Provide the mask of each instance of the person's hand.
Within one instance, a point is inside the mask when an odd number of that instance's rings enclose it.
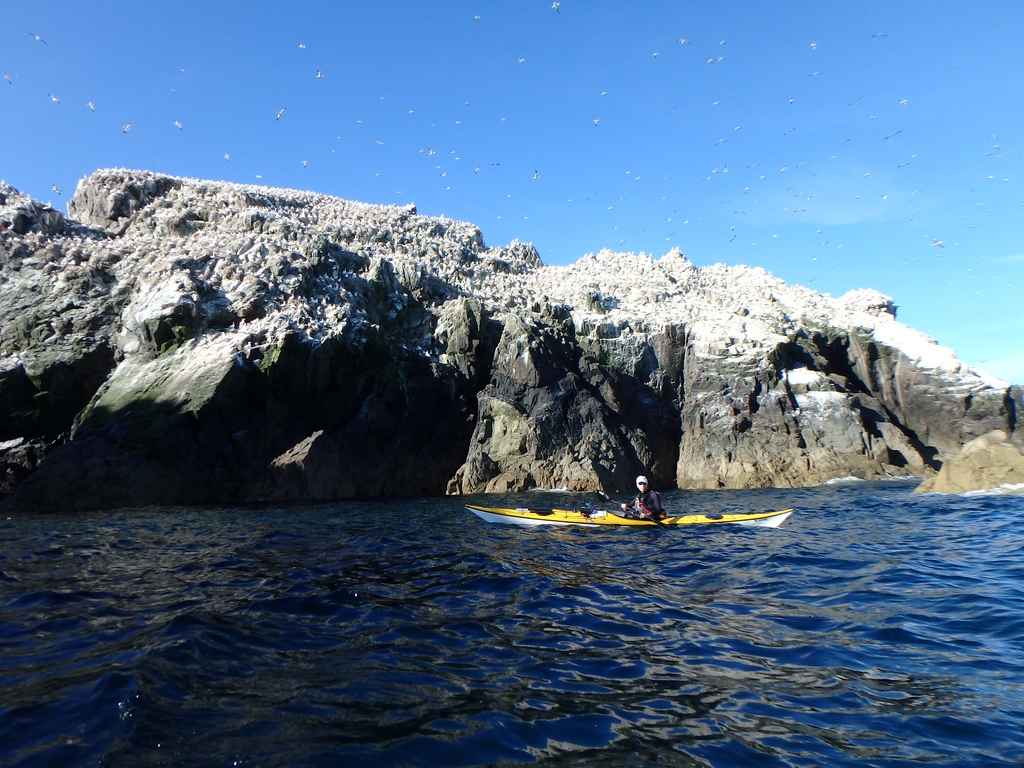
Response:
[[[622,503],[621,505],[621,509],[624,511],[626,511],[628,509],[628,505],[626,503]]]

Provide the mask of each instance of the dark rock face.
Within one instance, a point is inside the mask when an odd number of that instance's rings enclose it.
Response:
[[[462,451],[472,428],[471,392],[455,370],[434,371],[417,359],[398,359],[377,339],[355,348],[342,338],[318,347],[292,333],[274,347],[242,353],[233,351],[233,339],[214,339],[152,360],[124,362],[102,388],[76,428],[73,439],[47,457],[48,472],[35,473],[20,485],[15,498],[30,499],[33,507],[76,508],[134,506],[155,502],[193,504],[216,500],[277,499],[313,499],[404,494],[439,494],[464,457]],[[73,477],[86,492],[82,503],[66,496],[68,490],[49,473]]]
[[[9,493],[3,508],[34,510],[522,490],[534,487],[625,491],[642,472],[661,488],[800,486],[846,476],[931,475],[967,441],[997,429],[1019,441],[1020,388],[992,386],[919,334],[895,322],[891,300],[869,291],[831,300],[746,268],[696,268],[676,252],[661,260],[604,252],[566,268],[545,268],[530,245],[487,248],[478,229],[465,223],[419,217],[413,207],[371,206],[300,192],[181,179],[138,172],[102,171],[81,182],[65,217],[0,185],[0,493]]]
[[[648,369],[626,372],[600,362],[598,345],[588,351],[587,340],[578,340],[568,308],[559,305],[539,317],[527,319],[514,315],[507,321],[495,357],[490,384],[479,394],[478,421],[465,465],[449,487],[449,493],[520,490],[533,487],[590,490],[631,488],[634,476],[644,471],[663,487],[671,487],[679,437],[678,411],[647,380],[659,367],[651,345],[641,342]]]

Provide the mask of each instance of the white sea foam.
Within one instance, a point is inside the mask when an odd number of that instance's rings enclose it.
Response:
[[[1015,495],[1024,494],[1024,482],[1017,484],[1003,484],[995,488],[980,490],[965,491],[962,495],[967,496],[983,496],[1013,494]]]

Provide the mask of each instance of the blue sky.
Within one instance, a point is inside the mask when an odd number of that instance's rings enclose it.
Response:
[[[720,262],[761,266],[783,279],[835,295],[868,286],[895,297],[900,319],[957,351],[963,361],[1024,385],[1024,125],[1024,4],[931,2],[645,3],[592,0],[517,0],[363,3],[118,3],[95,1],[7,4],[0,33],[0,66],[13,82],[0,81],[0,178],[40,199],[63,206],[79,178],[106,166],[312,190],[373,203],[416,203],[421,213],[472,221],[491,245],[532,240],[546,263],[564,264],[605,247],[661,255],[676,246],[698,265]]]

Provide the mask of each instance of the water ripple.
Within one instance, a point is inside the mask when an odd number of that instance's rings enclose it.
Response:
[[[1024,499],[1008,496],[912,497],[906,484],[888,483],[782,491],[665,494],[670,505],[705,511],[796,506],[799,512],[780,530],[711,527],[692,530],[540,530],[483,524],[448,499],[409,499],[400,513],[383,519],[371,503],[236,509],[141,510],[72,517],[28,517],[0,522],[0,763],[7,765],[195,765],[319,766],[329,761],[368,765],[446,766],[545,762],[554,765],[908,765],[1020,765],[1024,744],[1024,541],[1019,525]]]

